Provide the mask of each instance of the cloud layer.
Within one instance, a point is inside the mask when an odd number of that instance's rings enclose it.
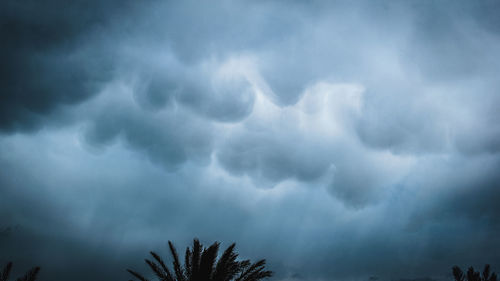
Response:
[[[499,23],[495,16],[500,6],[494,2],[384,3],[361,2],[355,3],[220,2],[208,5],[187,1],[180,3],[153,1],[143,3],[78,1],[71,4],[7,1],[1,4],[1,34],[7,39],[2,46],[0,125],[0,229],[1,261],[12,259],[22,267],[41,263],[46,279],[105,280],[126,278],[124,268],[137,265],[148,250],[163,247],[168,239],[185,247],[194,236],[206,241],[237,242],[241,255],[252,258],[267,258],[278,280],[365,280],[374,275],[385,280],[425,277],[448,279],[451,265],[478,265],[500,261],[499,180],[500,124],[500,91]]]

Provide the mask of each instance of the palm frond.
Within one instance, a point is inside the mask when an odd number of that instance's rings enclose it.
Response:
[[[247,265],[245,270],[241,272],[240,276],[235,280],[238,281],[245,281],[256,280],[264,278],[265,277],[259,278],[257,278],[259,272],[264,272],[262,271],[265,267],[265,263],[266,263],[265,259],[262,259],[249,266]],[[264,276],[267,277],[269,276]]]
[[[220,243],[216,242],[207,248],[203,250],[201,257],[199,270],[199,274],[205,278],[211,279],[215,264],[219,247]]]
[[[157,261],[161,268],[162,276],[164,276],[165,280],[174,280],[172,275],[170,271],[166,265],[165,264],[162,258],[156,253],[152,251],[150,253],[156,261]],[[151,265],[150,266],[151,268]]]
[[[174,246],[171,241],[168,241],[169,247],[174,261],[173,262],[174,271],[178,281],[185,281],[185,278],[184,273],[181,266],[177,252]]]
[[[457,266],[455,266],[452,268],[452,272],[454,277],[456,281],[464,281],[464,274],[462,270]]]
[[[10,263],[7,263],[3,269],[3,270],[0,276],[0,281],[7,281],[9,277],[12,267],[12,262],[8,262]]]
[[[130,269],[127,269],[128,272],[141,281],[149,281],[149,280],[137,272]]]
[[[244,260],[240,262],[239,261],[240,270],[243,271],[247,269],[251,264],[251,261],[247,259],[248,260]]]
[[[40,267],[35,267],[30,270],[22,277],[17,279],[19,281],[35,281],[37,276],[40,269]]]
[[[265,270],[265,260],[260,260],[252,264],[249,260],[237,261],[238,255],[235,249],[235,243],[231,244],[223,253],[219,258],[218,254],[220,243],[216,242],[206,248],[200,243],[198,239],[194,239],[192,247],[187,247],[185,252],[184,265],[181,264],[177,251],[171,241],[167,242],[173,259],[173,274],[159,255],[154,252],[149,252],[154,260],[145,259],[146,263],[160,281],[255,281],[272,276],[272,272]],[[150,281],[140,274],[128,268],[128,272],[141,281]]]
[[[497,275],[498,274],[495,273],[491,274],[489,281],[497,281]]]
[[[191,253],[191,270],[190,281],[198,281],[199,277],[200,260],[201,260],[202,247],[198,239],[194,239],[193,243],[193,247]]]
[[[191,280],[192,267],[191,264],[191,252],[189,248],[190,247],[187,247],[185,253],[185,259],[184,270],[186,275],[186,279],[189,280]]]
[[[464,274],[462,270],[457,266],[452,267],[452,272],[454,277],[456,281],[496,281],[497,277],[496,273],[491,273],[491,270],[490,265],[486,264],[484,268],[482,273],[478,271],[475,271],[473,267],[469,267],[466,273]]]
[[[486,264],[483,271],[483,275],[482,280],[487,281],[489,280],[490,274],[490,265],[488,264]]]
[[[169,271],[164,271],[159,265],[152,261],[147,259],[145,259],[145,261],[158,278],[162,281],[175,281],[175,280]]]
[[[247,281],[255,281],[272,276],[272,272],[270,271],[263,271],[263,268],[259,268],[255,270],[250,274],[248,275],[242,280]]]
[[[238,254],[234,252],[235,243],[233,243],[225,250],[223,254],[219,259],[216,265],[212,280],[215,281],[228,281],[234,278],[235,275],[239,272],[240,268],[240,263],[237,262],[236,259],[238,256]]]

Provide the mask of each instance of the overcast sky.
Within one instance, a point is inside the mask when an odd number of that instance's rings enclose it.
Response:
[[[277,280],[366,280],[375,276],[381,280],[429,277],[440,280],[451,280],[451,267],[492,264],[494,271],[500,271],[500,7],[499,1],[217,1],[70,1],[2,0],[0,10],[0,263],[13,260],[16,273],[41,264],[40,280],[126,280],[129,266],[145,272],[143,260],[151,249],[167,254],[166,241],[171,240],[182,250],[197,236],[205,244],[220,240],[225,247],[234,241],[241,256],[253,259],[266,258]]]

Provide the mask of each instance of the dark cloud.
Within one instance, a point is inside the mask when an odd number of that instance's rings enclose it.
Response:
[[[207,242],[221,240],[226,243],[236,240],[241,255],[248,257],[266,257],[279,279],[301,272],[302,279],[331,278],[353,278],[366,279],[374,274],[384,280],[429,275],[445,280],[450,264],[479,264],[497,260],[496,252],[485,250],[498,247],[495,199],[497,176],[490,176],[497,166],[497,160],[480,159],[471,165],[461,165],[461,159],[455,159],[451,165],[444,159],[440,161],[430,158],[414,169],[414,175],[404,181],[378,204],[356,209],[345,208],[320,188],[306,188],[292,184],[268,189],[259,189],[235,178],[227,178],[217,169],[207,172],[202,168],[186,168],[167,173],[141,158],[135,158],[118,143],[110,146],[104,154],[89,154],[76,142],[67,142],[79,134],[71,130],[54,135],[49,132],[38,134],[37,139],[20,136],[2,141],[2,166],[9,177],[2,177],[2,224],[20,226],[1,240],[7,253],[6,258],[14,259],[22,269],[35,263],[43,265],[44,278],[63,279],[80,272],[78,281],[90,278],[98,280],[126,278],[123,268],[130,266],[141,269],[142,259],[151,248],[166,252],[165,240],[174,240],[182,249],[194,235]],[[486,179],[484,185],[474,185],[474,178]],[[361,171],[361,165],[354,161],[351,170]],[[363,174],[359,181],[371,179]],[[44,144],[40,150],[33,142]]]
[[[426,94],[424,89],[413,89],[407,86],[400,87],[392,85],[390,89],[380,87],[379,92],[374,93],[369,90],[367,92],[362,116],[357,122],[357,131],[361,140],[368,145],[380,149],[389,149],[396,153],[429,153],[438,152],[446,149],[446,147],[450,132],[447,126],[449,121],[443,117],[443,110],[427,100]]]
[[[218,71],[214,69],[202,69],[201,73],[189,72],[176,97],[179,102],[192,108],[196,112],[207,116],[218,121],[238,121],[249,115],[252,110],[254,99],[254,91],[251,84],[243,77],[231,77],[220,75],[220,78],[215,75],[207,73],[209,71]],[[230,75],[232,73],[225,73]]]
[[[37,129],[52,118],[54,112],[64,106],[80,103],[96,94],[101,84],[110,78],[113,66],[112,61],[113,53],[111,49],[100,42],[105,34],[101,34],[102,28],[121,11],[127,10],[128,2],[102,1],[75,1],[68,3],[55,0],[43,3],[36,1],[9,1],[2,1],[0,32],[3,43],[0,50],[2,63],[1,70],[2,104],[0,108],[0,130],[5,131],[26,131]]]
[[[411,59],[421,71],[420,73],[429,79],[446,80],[469,79],[486,75],[495,75],[499,66],[499,61],[492,51],[498,44],[498,21],[491,17],[484,16],[499,10],[500,6],[492,0],[479,3],[471,3],[463,2],[458,5],[438,5],[434,3],[423,3],[416,6],[414,19],[415,21],[414,36],[410,42],[414,46],[407,59]],[[439,60],[432,60],[435,56],[439,56]],[[465,58],[463,54],[469,54]]]
[[[489,156],[490,157],[471,159],[466,163],[461,163],[457,161],[462,159],[453,159],[453,169],[438,160],[434,167],[435,171],[427,171],[428,178],[424,181],[426,187],[422,188],[424,191],[419,192],[419,196],[426,196],[430,189],[437,190],[433,192],[434,196],[425,202],[425,208],[417,211],[411,221],[412,227],[435,221],[461,221],[465,220],[482,225],[480,222],[487,222],[488,228],[495,231],[498,230],[499,223],[497,215],[499,211],[496,203],[499,198],[498,185],[500,184],[500,180],[496,172],[498,169],[499,162],[498,158]],[[435,169],[437,165],[440,169]]]
[[[207,163],[210,158],[212,137],[211,126],[204,123],[198,118],[180,113],[171,113],[163,114],[141,110],[134,104],[115,102],[103,107],[94,115],[86,129],[84,138],[91,145],[98,148],[111,144],[118,139],[125,141],[130,147],[143,153],[151,160],[164,166],[169,169],[174,169],[189,159],[202,163]]]
[[[500,64],[496,50],[500,43],[496,3],[437,2],[359,3],[220,2],[216,3],[174,2],[50,2],[9,1],[1,3],[2,62],[1,68],[0,143],[0,231],[1,261],[12,258],[21,269],[40,263],[44,278],[55,280],[109,280],[126,278],[125,267],[141,268],[142,259],[150,249],[166,250],[165,241],[174,240],[182,249],[196,236],[206,243],[220,240],[224,243],[237,242],[242,257],[267,259],[278,280],[366,280],[375,275],[381,280],[448,279],[451,265],[479,265],[498,261],[499,161],[498,71]]]
[[[274,138],[266,133],[262,134],[257,133],[240,136],[236,136],[223,145],[217,155],[218,159],[224,168],[236,175],[248,174],[251,178],[266,180],[274,183],[293,178],[303,181],[309,181],[314,180],[323,175],[331,164],[331,161],[327,155],[322,153],[325,149],[320,149],[313,143],[308,143],[308,141],[295,134],[283,136],[279,139]],[[297,143],[301,143],[301,150],[294,147]]]

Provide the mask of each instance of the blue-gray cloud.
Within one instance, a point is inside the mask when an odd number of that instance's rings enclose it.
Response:
[[[491,263],[498,269],[500,243],[499,198],[500,105],[498,76],[500,72],[498,4],[493,1],[474,3],[450,1],[432,3],[388,2],[329,3],[315,0],[309,3],[223,1],[211,3],[152,1],[139,4],[110,1],[67,4],[56,2],[7,1],[0,5],[2,44],[0,127],[0,230],[10,226],[9,231],[0,232],[1,260],[12,259],[24,266],[40,264],[47,279],[104,280],[127,278],[123,269],[140,263],[142,255],[172,239],[184,248],[195,235],[205,241],[237,242],[241,255],[252,258],[268,258],[277,280],[365,280],[374,275],[386,280],[429,276],[447,280],[450,266]]]

